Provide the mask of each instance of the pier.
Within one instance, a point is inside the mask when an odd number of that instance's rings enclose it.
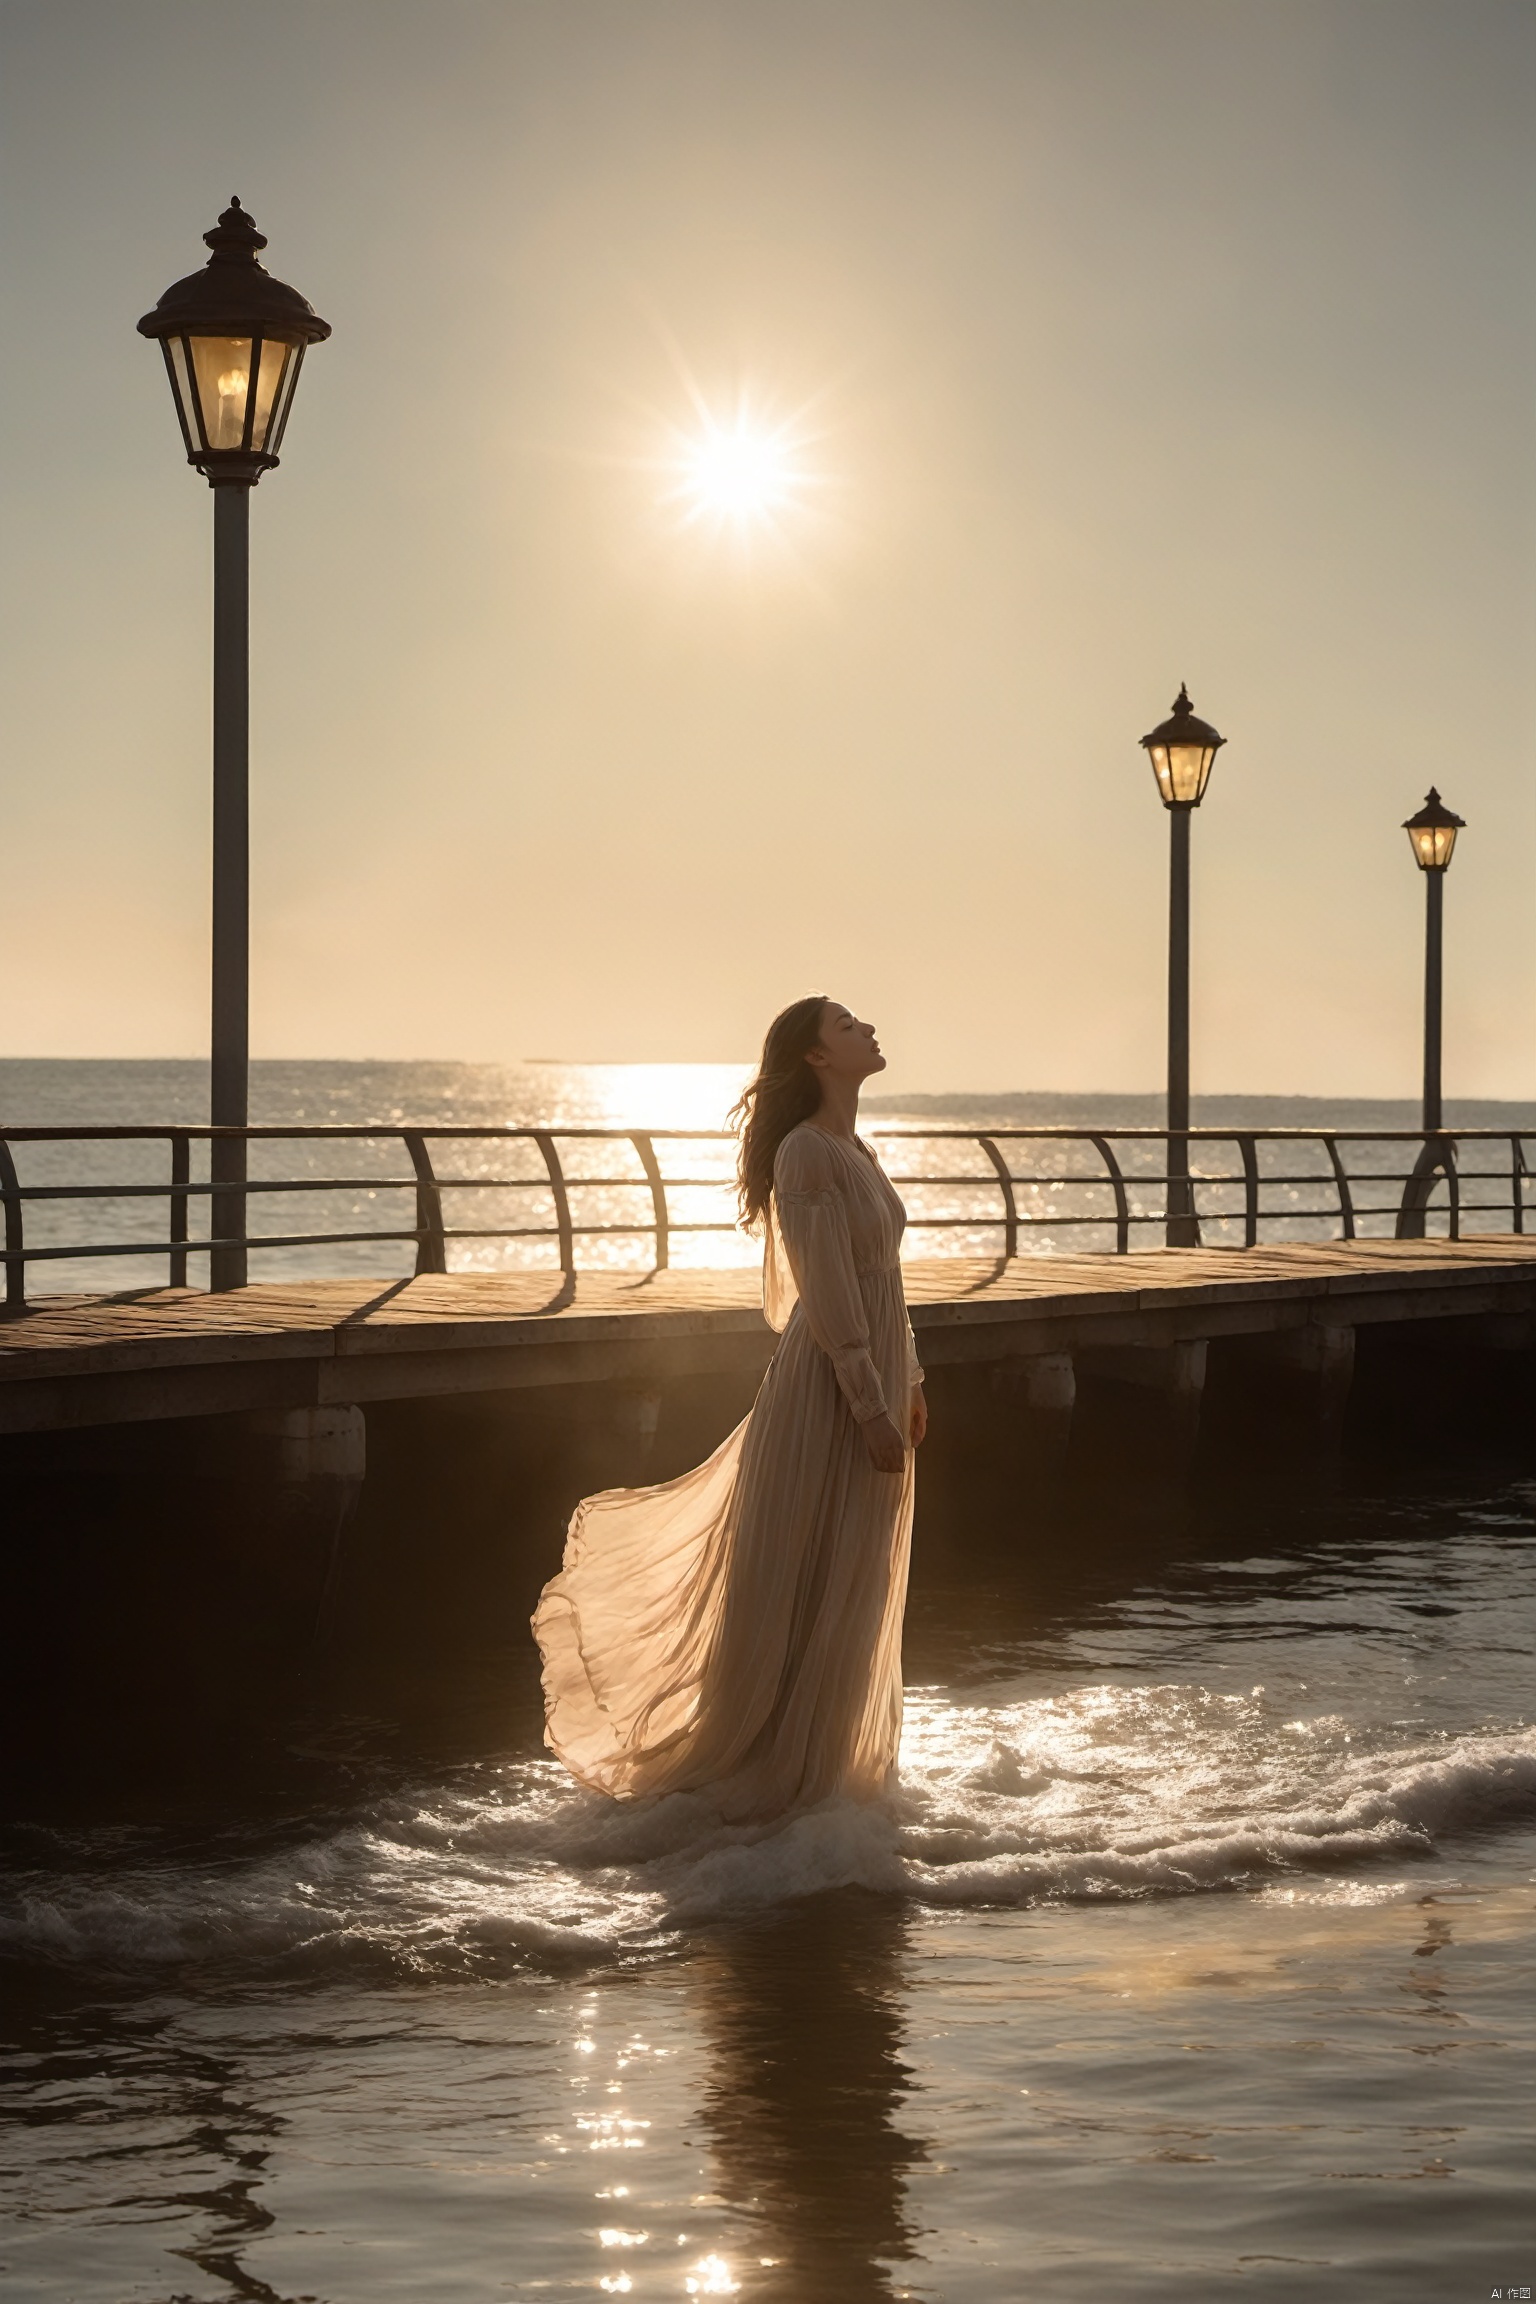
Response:
[[[234,1240],[197,1233],[199,1207],[218,1220],[217,1128],[0,1129],[8,1316],[0,1320],[0,1439],[127,1425],[254,1417],[278,1432],[291,1467],[337,1465],[359,1478],[369,1409],[477,1397],[526,1412],[565,1399],[574,1422],[614,1423],[653,1438],[667,1398],[706,1388],[713,1404],[690,1418],[692,1444],[712,1443],[748,1405],[773,1350],[753,1265],[711,1270],[673,1261],[734,1232],[731,1137],[715,1131],[392,1126],[243,1129],[250,1206],[275,1220]],[[1194,1131],[913,1128],[869,1131],[910,1207],[908,1294],[921,1357],[978,1443],[1038,1442],[1043,1462],[1061,1455],[1082,1395],[1114,1398],[1131,1421],[1156,1401],[1156,1455],[1187,1461],[1211,1398],[1245,1406],[1249,1427],[1305,1415],[1325,1436],[1339,1427],[1361,1336],[1431,1338],[1514,1351],[1536,1344],[1536,1251],[1526,1139],[1496,1132]],[[373,1262],[373,1276],[260,1279],[233,1289],[187,1283],[239,1257]],[[28,1297],[40,1274],[106,1270],[125,1257],[162,1270],[169,1285]],[[1156,1245],[1186,1227],[1173,1202],[1187,1170],[1196,1246]],[[450,1270],[455,1258],[543,1258],[535,1269]]]
[[[12,1434],[233,1412],[367,1407],[378,1402],[605,1384],[643,1393],[695,1375],[759,1379],[775,1343],[761,1313],[756,1270],[717,1271],[425,1274],[387,1284],[360,1278],[267,1284],[221,1294],[182,1288],[50,1300],[0,1327],[0,1432]],[[1355,1333],[1365,1328],[1470,1322],[1513,1345],[1536,1342],[1536,1236],[1271,1244],[1247,1250],[1161,1249],[1042,1258],[934,1259],[905,1268],[913,1326],[925,1367],[990,1365],[1017,1373],[1028,1399],[1049,1391],[1062,1404],[1079,1369],[1199,1395],[1209,1347],[1267,1351],[1276,1368],[1329,1364],[1335,1390],[1346,1381]]]
[[[432,1657],[443,1672],[490,1629],[516,1642],[582,1494],[671,1478],[703,1460],[748,1410],[776,1344],[762,1314],[757,1269],[558,1270],[273,1280],[215,1293],[179,1285],[46,1297],[0,1322],[0,1590],[13,1631],[8,1692],[19,1735],[45,1718],[62,1767],[96,1771],[101,1755],[74,1748],[68,1690],[121,1685],[123,1711],[161,1759],[177,1753],[186,1692],[218,1727],[208,1765],[226,1767],[273,1689],[334,1648],[383,1682],[367,1700],[390,1712]],[[1235,1487],[1250,1498],[1329,1484],[1344,1453],[1388,1471],[1421,1457],[1509,1448],[1536,1409],[1536,1234],[1509,1231],[1451,1238],[1380,1237],[1033,1255],[919,1256],[903,1272],[933,1417],[919,1472],[919,1554],[963,1563],[991,1543],[1050,1559],[1083,1545],[1134,1553],[1187,1525],[1198,1497]]]
[[[754,1263],[724,1268],[720,1242],[735,1235],[730,1138],[712,1132],[397,1127],[249,1129],[251,1230],[235,1244],[266,1279],[200,1289],[220,1246],[212,1129],[0,1130],[8,1306],[0,1324],[0,1493],[9,1533],[3,1563],[17,1622],[76,1624],[88,1597],[106,1649],[128,1610],[148,1653],[183,1612],[268,1656],[302,1656],[320,1624],[368,1608],[391,1616],[412,1649],[433,1612],[526,1614],[581,1494],[669,1478],[700,1462],[747,1412],[773,1352]],[[910,1209],[905,1285],[933,1416],[920,1482],[920,1540],[967,1549],[982,1524],[1043,1525],[1063,1509],[1109,1527],[1182,1516],[1207,1479],[1266,1483],[1327,1478],[1345,1446],[1392,1454],[1500,1437],[1529,1420],[1536,1367],[1536,1243],[1526,1138],[1474,1132],[1366,1137],[1327,1131],[1191,1131],[1186,1145],[1198,1246],[1166,1246],[1177,1161],[1158,1130],[870,1130]],[[78,1278],[117,1269],[140,1285],[81,1291]],[[451,1270],[457,1262],[520,1259],[523,1269]]]

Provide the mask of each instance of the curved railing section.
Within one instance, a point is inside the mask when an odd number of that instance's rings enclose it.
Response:
[[[335,1270],[339,1249],[350,1270],[427,1274],[545,1264],[574,1281],[579,1267],[620,1262],[659,1272],[712,1236],[731,1238],[726,1260],[744,1260],[733,1192],[734,1139],[722,1131],[376,1125],[366,1126],[0,1128],[0,1176],[6,1309],[25,1310],[33,1281],[112,1259],[148,1260],[172,1287],[187,1287],[192,1263],[226,1247],[280,1260],[271,1277]],[[1251,1250],[1270,1240],[1524,1233],[1533,1204],[1532,1134],[1487,1130],[1404,1131],[1191,1129],[1186,1137],[1201,1244]],[[908,1202],[910,1245],[932,1252],[990,1257],[1157,1245],[1168,1229],[1168,1133],[1153,1129],[874,1127],[867,1131]],[[243,1206],[275,1221],[231,1240],[213,1234],[214,1213],[230,1196],[210,1178],[209,1145],[229,1135],[245,1138],[248,1162],[285,1171],[248,1177]]]

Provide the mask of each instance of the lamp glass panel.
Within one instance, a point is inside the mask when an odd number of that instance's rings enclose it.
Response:
[[[216,451],[240,450],[243,445],[245,414],[249,390],[252,347],[251,338],[196,336],[190,339],[193,366],[208,449]]]
[[[190,453],[195,454],[201,446],[198,425],[197,394],[187,355],[186,340],[178,335],[163,340],[171,370],[173,386],[178,405],[178,413]]]
[[[1410,838],[1418,865],[1425,870],[1443,870],[1449,865],[1456,838],[1458,826],[1410,826]]]
[[[258,453],[269,453],[269,438],[274,428],[274,420],[281,408],[281,387],[285,373],[294,357],[296,347],[269,339],[262,341],[252,428],[251,448]]]
[[[1151,745],[1148,749],[1160,793],[1166,805],[1197,805],[1202,796],[1214,755],[1214,747],[1182,745]]]
[[[273,398],[265,442],[265,452],[275,457],[280,449],[290,410],[304,351],[304,346],[280,347],[286,356],[276,393]]]

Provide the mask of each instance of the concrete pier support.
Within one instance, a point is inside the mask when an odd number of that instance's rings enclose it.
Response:
[[[1213,1462],[1223,1467],[1283,1466],[1308,1477],[1331,1467],[1338,1453],[1355,1370],[1356,1345],[1354,1327],[1310,1322],[1269,1333],[1221,1339],[1212,1349],[1206,1413],[1206,1449]]]
[[[1204,1339],[1161,1346],[1095,1347],[1075,1355],[1078,1399],[1071,1455],[1076,1481],[1091,1491],[1105,1487],[1151,1495],[1183,1490],[1199,1437],[1209,1348]]]
[[[354,1405],[258,1412],[249,1417],[249,1429],[259,1442],[267,1442],[271,1471],[281,1486],[290,1487],[322,1480],[360,1484],[366,1472],[366,1426],[362,1411]]]
[[[663,1401],[660,1388],[640,1390],[625,1390],[618,1395],[615,1405],[615,1420],[618,1430],[633,1443],[639,1465],[643,1468],[648,1466],[654,1450],[661,1416]]]
[[[1160,1395],[1165,1407],[1180,1419],[1197,1421],[1206,1378],[1208,1346],[1204,1339],[1161,1346],[1100,1347],[1085,1350],[1076,1355],[1079,1379],[1095,1383],[1110,1383]]]
[[[246,1420],[259,1519],[256,1536],[241,1564],[241,1590],[258,1634],[263,1627],[288,1641],[306,1620],[318,1634],[332,1611],[339,1585],[343,1539],[358,1507],[366,1470],[366,1426],[362,1411],[353,1405],[256,1412]]]
[[[1076,1373],[1070,1352],[1011,1356],[996,1363],[989,1372],[989,1424],[996,1435],[1007,1473],[1028,1481],[1034,1489],[1058,1484],[1066,1461],[1077,1391]]]

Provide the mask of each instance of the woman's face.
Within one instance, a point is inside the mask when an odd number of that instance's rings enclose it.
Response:
[[[817,1043],[808,1053],[807,1061],[820,1076],[836,1076],[859,1081],[887,1067],[872,1024],[861,1021],[839,1002],[826,1002]]]

